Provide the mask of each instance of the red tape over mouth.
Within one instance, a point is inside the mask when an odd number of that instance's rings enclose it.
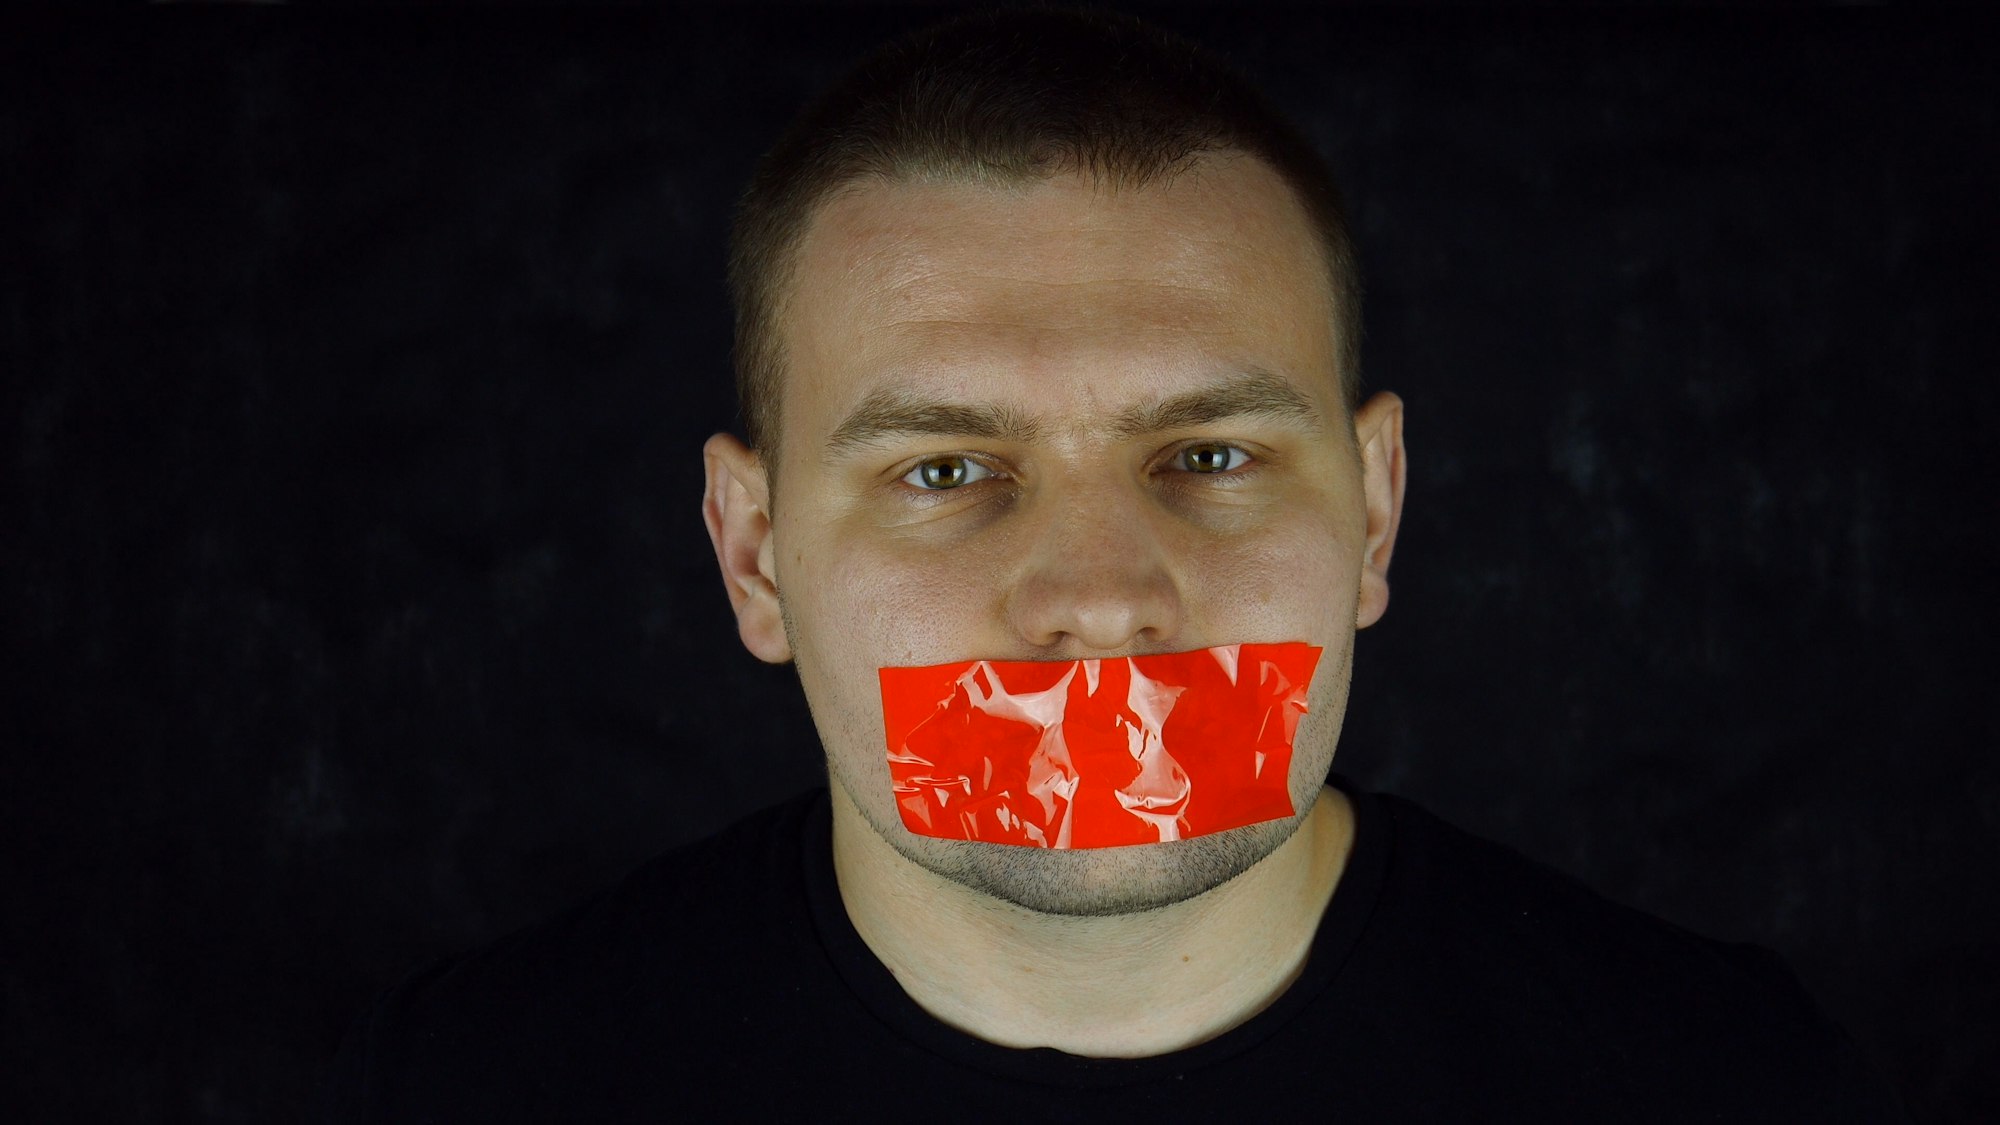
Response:
[[[978,661],[880,670],[888,760],[897,806],[908,831],[928,837],[1051,848],[1097,848],[1175,841],[1294,815],[1288,784],[1293,741],[1321,648],[1301,643],[1231,645],[1179,653],[1077,661]]]

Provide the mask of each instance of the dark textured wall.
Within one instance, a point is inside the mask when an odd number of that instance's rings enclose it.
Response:
[[[799,100],[867,46],[925,11],[374,15],[172,10],[0,36],[0,324],[4,653],[5,1040],[0,1102],[39,1120],[282,1121],[307,1097],[348,1019],[400,971],[548,912],[650,854],[817,780],[817,749],[796,683],[738,648],[698,516],[700,439],[730,423],[721,235],[732,192]],[[1347,181],[1370,280],[1368,379],[1407,398],[1412,479],[1391,613],[1363,638],[1342,767],[1698,931],[1779,948],[1822,1002],[1883,1059],[1925,1121],[2000,1117],[2000,779],[1989,685],[1996,541],[1988,450],[1995,433],[1995,93],[1983,23],[1881,10],[1774,14],[1225,12],[1164,13],[1241,61],[1302,119]]]

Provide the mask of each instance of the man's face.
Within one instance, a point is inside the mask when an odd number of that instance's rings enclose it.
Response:
[[[1073,175],[1021,187],[869,181],[825,204],[804,237],[783,325],[787,358],[775,498],[756,459],[726,436],[709,444],[709,516],[747,645],[764,659],[794,658],[836,781],[864,821],[903,855],[944,876],[1039,911],[1091,914],[1144,909],[1193,896],[1233,876],[1283,842],[1311,807],[1329,765],[1344,713],[1354,630],[1381,615],[1401,480],[1400,404],[1380,395],[1350,423],[1340,391],[1326,267],[1305,213],[1278,175],[1253,158],[1220,155],[1165,183],[1114,191]],[[877,669],[974,659],[1065,660],[1300,640],[1325,648],[1296,744],[1290,783],[1297,817],[1170,844],[1063,852],[915,837],[900,825],[887,772]]]

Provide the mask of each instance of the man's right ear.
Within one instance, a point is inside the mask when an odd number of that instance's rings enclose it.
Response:
[[[768,477],[757,453],[731,434],[716,433],[704,444],[705,483],[703,515],[737,620],[741,639],[752,654],[769,663],[786,663],[792,658],[774,576],[775,547],[772,536]]]

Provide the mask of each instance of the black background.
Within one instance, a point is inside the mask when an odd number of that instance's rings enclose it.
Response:
[[[15,1120],[270,1121],[295,1115],[350,1018],[401,971],[554,910],[657,851],[817,781],[817,748],[795,679],[740,650],[698,518],[700,439],[732,424],[721,260],[730,199],[801,98],[882,37],[935,13],[912,8],[411,14],[168,9],[85,23],[17,25],[0,44],[4,567],[4,1103]],[[2000,1119],[2000,783],[1988,648],[1997,550],[1988,451],[1996,420],[1993,38],[1982,20],[1896,11],[1221,11],[1157,12],[1238,60],[1304,123],[1346,182],[1369,280],[1367,379],[1406,397],[1412,476],[1390,614],[1363,637],[1340,767],[1699,932],[1779,948],[1820,1001],[1882,1059],[1922,1121]]]

